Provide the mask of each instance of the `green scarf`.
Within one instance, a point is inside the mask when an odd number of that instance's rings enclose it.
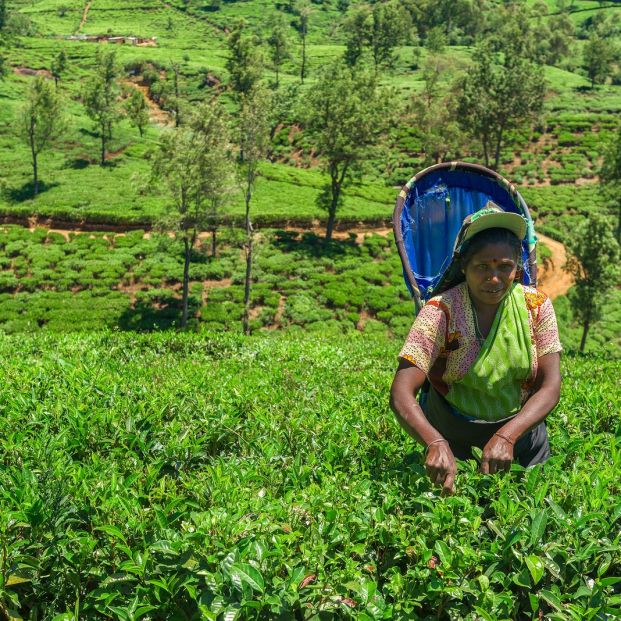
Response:
[[[522,406],[521,399],[521,384],[531,374],[531,338],[527,308],[523,289],[521,285],[515,283],[500,303],[490,331],[482,345],[479,355],[464,377],[452,385],[446,397],[447,401],[455,408],[466,416],[489,422],[502,420],[518,413]],[[474,322],[474,310],[471,306],[472,318]]]

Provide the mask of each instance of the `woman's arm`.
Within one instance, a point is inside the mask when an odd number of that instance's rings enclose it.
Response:
[[[484,447],[481,466],[482,473],[493,473],[500,470],[508,470],[513,460],[513,449],[516,442],[531,429],[543,421],[558,402],[560,397],[560,356],[558,352],[546,354],[538,359],[538,369],[533,392],[517,415],[503,426],[490,440]]]
[[[399,423],[407,433],[421,443],[428,447],[425,465],[429,477],[432,483],[443,486],[444,493],[452,493],[454,489],[454,481],[457,469],[456,462],[448,443],[440,433],[429,423],[414,396],[424,383],[426,377],[422,370],[406,360],[402,359],[397,370],[391,388],[390,405],[396,416]]]

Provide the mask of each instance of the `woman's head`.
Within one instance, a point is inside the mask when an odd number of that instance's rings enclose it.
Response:
[[[488,228],[475,235],[465,243],[460,253],[461,269],[469,288],[470,293],[474,300],[485,305],[494,305],[498,304],[514,281],[518,270],[521,266],[521,243],[517,236],[506,228]]]

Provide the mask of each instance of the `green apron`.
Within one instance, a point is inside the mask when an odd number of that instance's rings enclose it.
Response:
[[[462,379],[452,384],[446,399],[457,411],[469,417],[490,422],[498,421],[517,414],[521,408],[521,384],[530,376],[532,363],[530,326],[524,293],[522,286],[514,283],[501,302],[497,311],[491,328],[481,347],[478,357]],[[471,306],[472,318],[474,323],[474,310]]]

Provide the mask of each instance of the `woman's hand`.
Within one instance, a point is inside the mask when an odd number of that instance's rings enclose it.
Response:
[[[485,474],[493,474],[500,471],[509,471],[514,457],[514,445],[509,439],[495,433],[485,446],[483,450],[480,471]]]
[[[456,460],[447,441],[433,443],[429,446],[425,462],[425,466],[428,476],[432,483],[443,487],[443,494],[452,494],[454,491],[454,483],[457,470]]]

